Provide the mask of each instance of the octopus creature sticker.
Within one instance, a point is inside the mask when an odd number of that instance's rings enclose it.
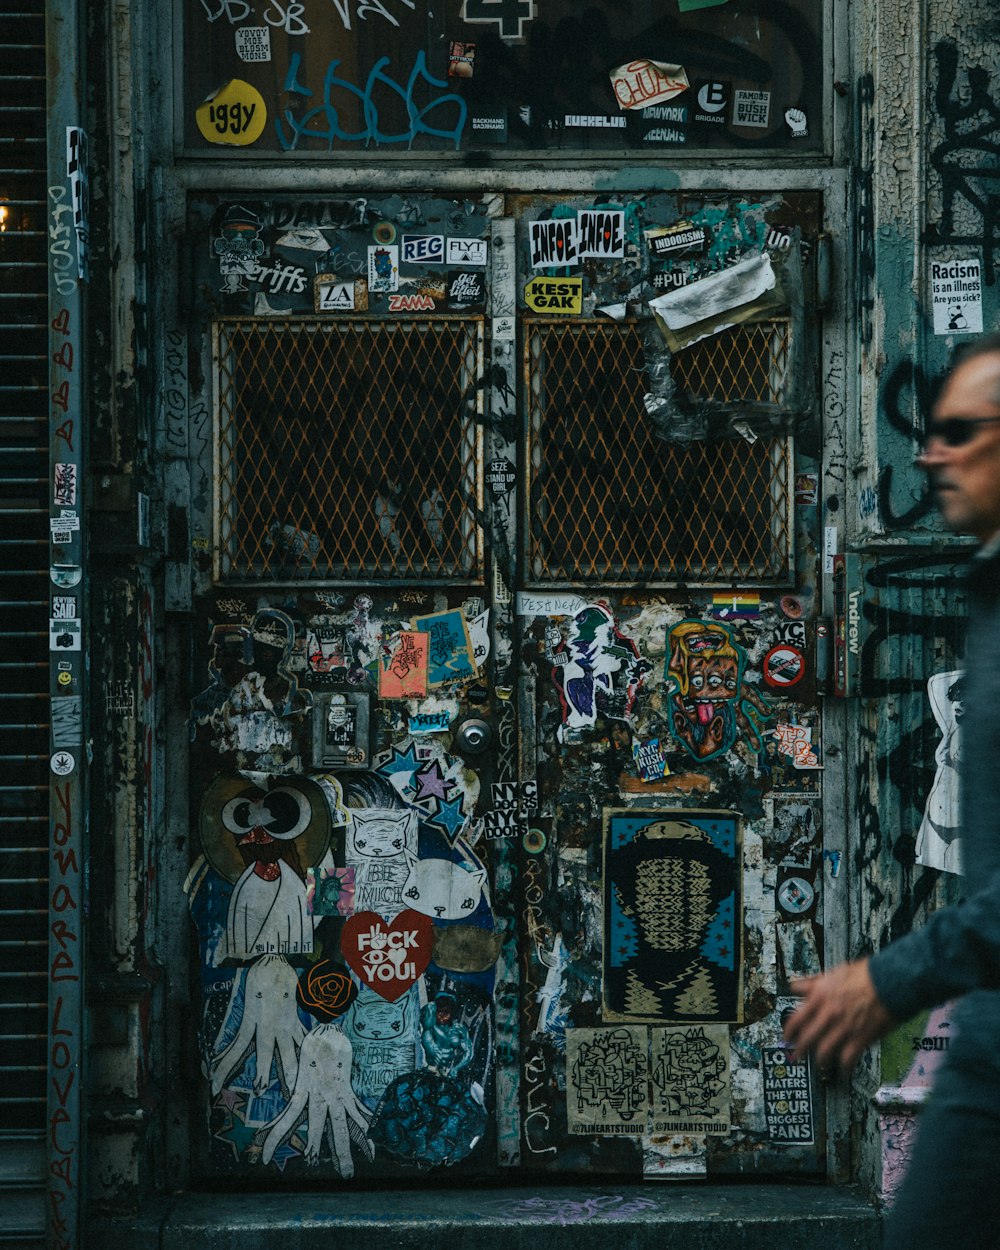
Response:
[[[670,693],[670,730],[673,737],[694,759],[705,761],[724,754],[732,748],[741,734],[749,739],[755,751],[762,750],[764,725],[773,715],[770,704],[759,692],[745,683],[746,653],[726,624],[687,619],[674,626],[668,633],[665,677]]]

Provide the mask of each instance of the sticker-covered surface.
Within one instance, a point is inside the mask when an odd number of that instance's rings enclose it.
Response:
[[[843,902],[842,857],[823,848],[825,654],[817,646],[821,440],[814,395],[811,254],[823,220],[817,196],[707,197],[658,195],[443,199],[419,194],[318,201],[204,200],[193,203],[195,265],[205,316],[201,378],[192,382],[191,541],[194,619],[190,714],[192,856],[186,896],[197,940],[197,1038],[205,1104],[195,1128],[198,1173],[213,1178],[383,1180],[433,1168],[484,1176],[515,1168],[624,1175],[822,1173],[827,1140],[822,1088],[781,1060],[781,1007],[791,979],[822,967],[826,910]],[[656,110],[679,107],[686,91],[717,98],[682,61],[632,53],[613,61],[619,93],[653,91]],[[453,42],[449,91],[476,83],[488,64],[484,33]],[[73,585],[53,601],[52,645],[72,651]],[[58,728],[68,768],[80,743],[68,713]],[[221,406],[214,476],[209,415],[215,394]],[[946,829],[946,777],[930,818]],[[695,296],[653,305],[671,290]]]
[[[650,152],[666,148],[819,148],[822,141],[822,26],[816,5],[798,0],[746,11],[687,2],[666,12],[652,0],[598,0],[584,11],[569,1],[451,0],[430,7],[424,0],[314,0],[255,6],[243,0],[205,0],[185,11],[182,64],[183,135],[186,148],[232,153],[277,153],[308,158],[331,152],[360,155],[426,151],[628,148]]]
[[[421,713],[427,694],[427,623],[444,622],[447,657],[467,641],[466,616],[481,616],[481,604],[417,596],[413,607],[326,594],[316,598],[282,599],[281,609],[232,595],[205,602],[210,624],[202,654],[210,682],[191,702],[199,847],[186,888],[198,939],[202,999],[199,1045],[210,1088],[204,1162],[214,1173],[264,1167],[294,1176],[304,1165],[341,1178],[391,1171],[402,1162],[419,1166],[458,1164],[489,1140],[495,1076],[492,1001],[497,946],[488,869],[475,848],[474,814],[481,784],[478,775],[448,749],[451,711]],[[470,666],[461,676],[437,681],[434,697],[460,707],[476,674]],[[379,683],[401,651],[390,696],[379,699]],[[410,733],[410,723],[424,716],[433,732]],[[318,662],[324,646],[342,662],[335,666]],[[343,751],[332,769],[327,758],[338,747]]]

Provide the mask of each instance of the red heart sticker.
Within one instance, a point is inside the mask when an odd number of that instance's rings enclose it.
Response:
[[[433,942],[432,918],[409,908],[387,923],[376,913],[368,911],[352,915],[346,920],[341,935],[341,951],[346,962],[365,985],[388,1001],[393,1002],[404,994],[425,970],[430,961]]]

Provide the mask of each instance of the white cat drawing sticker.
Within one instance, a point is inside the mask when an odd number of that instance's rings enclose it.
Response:
[[[419,859],[408,853],[409,872],[402,890],[402,897],[406,905],[436,920],[452,920],[466,918],[476,912],[487,885],[487,870],[483,867],[436,857]]]
[[[352,811],[352,820],[346,835],[346,865],[355,869],[354,911],[359,912],[370,910],[377,912],[385,919],[391,919],[406,905],[402,900],[402,888],[407,878],[408,868],[406,853],[415,853],[417,846],[418,819],[416,811],[399,808],[369,808]]]
[[[372,1109],[376,1107],[385,1090],[394,1079],[415,1069],[417,1062],[417,1027],[419,1006],[415,991],[406,992],[396,1001],[390,1002],[372,990],[362,987],[343,1021],[343,1030],[351,1043],[353,1052],[352,1085],[359,1099]]]

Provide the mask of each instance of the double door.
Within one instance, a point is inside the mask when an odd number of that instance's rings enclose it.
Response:
[[[191,914],[199,1113],[192,1130],[198,1172],[292,1183],[300,1177],[391,1178],[431,1165],[465,1177],[519,1169],[642,1176],[823,1171],[827,1135],[822,1092],[807,1065],[790,1063],[780,1044],[790,977],[819,969],[840,866],[822,839],[823,718],[815,628],[821,613],[821,430],[815,386],[819,340],[812,272],[824,220],[818,194],[573,196],[204,202],[200,284],[213,303],[190,335],[204,362],[189,408],[213,413],[190,463],[195,539],[191,681]]]

